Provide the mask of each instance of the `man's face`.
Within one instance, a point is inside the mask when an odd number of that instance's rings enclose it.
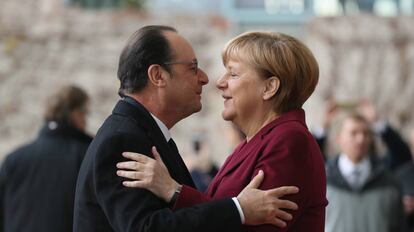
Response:
[[[364,157],[368,155],[370,144],[371,146],[371,133],[368,124],[364,121],[358,120],[351,118],[347,118],[343,123],[337,138],[337,142],[340,148],[342,153],[344,153],[355,163],[361,161]]]
[[[199,68],[194,62],[197,60],[194,52],[189,42],[175,32],[166,32],[165,35],[169,42],[174,56],[173,60],[171,60],[169,65],[170,69],[170,78],[167,78],[167,86],[166,91],[168,104],[171,106],[172,113],[178,114],[183,118],[201,110],[202,107],[201,100],[202,87],[207,84],[209,80],[205,72]]]
[[[79,109],[72,111],[70,114],[70,120],[74,127],[82,131],[84,131],[86,130],[87,122],[87,111],[83,109]]]

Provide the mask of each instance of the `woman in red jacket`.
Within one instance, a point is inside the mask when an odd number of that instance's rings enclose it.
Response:
[[[126,152],[125,156],[137,162],[120,162],[118,175],[136,180],[123,183],[129,187],[147,188],[166,201],[176,197],[173,210],[214,199],[237,196],[260,170],[264,170],[265,178],[259,188],[266,189],[289,185],[297,186],[300,190],[299,194],[290,195],[285,198],[298,204],[299,210],[289,212],[293,217],[284,228],[279,228],[279,231],[296,231],[317,232],[324,231],[326,199],[326,181],[323,157],[316,142],[308,130],[305,121],[305,112],[301,107],[313,92],[318,82],[319,71],[317,63],[310,50],[302,43],[293,37],[279,33],[249,32],[236,37],[225,46],[222,57],[227,72],[217,82],[217,88],[221,90],[224,101],[224,110],[222,114],[223,120],[231,121],[241,129],[246,136],[246,140],[242,142],[227,159],[207,190],[205,194],[186,186],[181,186],[169,176],[156,152],[157,161],[145,156]],[[250,231],[274,231],[278,229],[270,224],[245,228]],[[176,189],[181,189],[177,197]]]

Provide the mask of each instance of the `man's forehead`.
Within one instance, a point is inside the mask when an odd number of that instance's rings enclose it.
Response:
[[[170,45],[173,53],[174,53],[174,55],[178,57],[181,54],[186,56],[190,56],[194,57],[194,52],[192,47],[190,43],[182,36],[175,32],[167,31],[165,31],[164,34]]]
[[[345,119],[342,124],[342,128],[354,128],[356,127],[361,128],[368,129],[369,127],[368,123],[365,121],[350,117],[349,117]]]

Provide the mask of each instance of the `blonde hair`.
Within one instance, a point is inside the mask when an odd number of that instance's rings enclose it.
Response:
[[[222,54],[223,62],[225,66],[230,60],[234,60],[246,62],[253,68],[257,70],[259,74],[265,78],[276,76],[280,81],[280,88],[274,97],[275,109],[276,113],[283,113],[291,110],[300,108],[313,92],[318,82],[319,74],[319,70],[317,62],[309,48],[294,37],[280,33],[264,32],[247,32],[236,37],[228,42],[224,48]]]

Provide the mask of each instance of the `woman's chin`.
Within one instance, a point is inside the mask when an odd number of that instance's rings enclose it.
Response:
[[[233,121],[234,117],[234,115],[227,113],[229,112],[223,111],[222,114],[222,118],[226,121]]]

